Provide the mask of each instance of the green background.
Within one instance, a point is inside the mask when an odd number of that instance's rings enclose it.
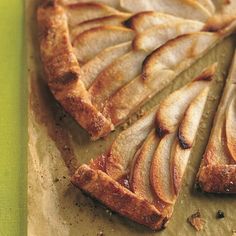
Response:
[[[0,88],[0,235],[5,236],[26,235],[26,171],[27,167],[26,162],[26,140],[27,128],[26,124],[27,118],[27,101],[26,103],[27,89],[25,75],[26,64],[24,48],[24,19],[23,14],[24,4],[23,0],[0,0]]]

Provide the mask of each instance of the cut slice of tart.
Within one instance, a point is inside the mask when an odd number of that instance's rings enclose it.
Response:
[[[171,217],[176,200],[181,187],[183,177],[191,152],[207,98],[210,85],[215,72],[215,64],[208,68],[198,77],[180,90],[183,94],[186,106],[181,107],[181,114],[176,121],[175,113],[170,114],[169,120],[174,120],[175,128],[168,134],[163,137],[159,137],[155,120],[163,110],[159,108],[172,96],[176,98],[173,102],[178,106],[178,91],[167,97],[159,106],[154,108],[150,113],[139,120],[126,130],[120,133],[111,146],[109,151],[105,154],[96,159],[91,161],[90,165],[82,165],[73,176],[71,180],[74,185],[100,201],[113,210],[139,223],[156,230],[163,228]],[[191,86],[196,87],[197,91],[191,99],[184,91],[188,91]],[[172,106],[171,103],[165,106]]]
[[[200,186],[203,190],[207,192],[224,193],[236,193],[236,52],[231,67],[231,68],[227,79],[222,98],[215,117],[213,126],[208,144],[197,176],[197,181]]]
[[[122,6],[127,6],[128,1],[111,1],[110,5],[106,0],[95,2],[82,1],[74,2],[55,0],[47,0],[38,10],[38,18],[40,37],[40,46],[41,56],[50,89],[56,99],[62,106],[91,136],[93,140],[103,137],[110,133],[115,127],[123,122],[143,104],[171,82],[181,72],[186,69],[222,39],[233,32],[236,27],[235,15],[223,16],[217,21],[208,19],[211,13],[209,1],[181,1],[184,7],[191,8],[195,15],[194,20],[181,18],[178,14],[172,15],[155,11],[160,4],[160,9],[178,6],[175,11],[180,12],[179,0],[157,1],[136,1],[136,7],[142,7],[142,4],[147,4],[151,7],[149,12],[139,12],[135,14],[122,10]],[[206,11],[207,24],[200,22]],[[214,27],[214,33],[198,32],[202,30],[212,30]],[[133,2],[130,7],[134,6]]]

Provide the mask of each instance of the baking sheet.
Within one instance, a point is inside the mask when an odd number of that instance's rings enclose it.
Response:
[[[235,36],[231,36],[223,41],[189,69],[183,73],[169,86],[156,96],[141,109],[141,113],[148,110],[159,102],[164,97],[187,82],[200,73],[203,68],[217,61],[218,65],[218,71],[213,84],[200,127],[185,178],[182,191],[177,201],[173,215],[167,228],[160,232],[154,232],[108,210],[103,206],[82,193],[70,184],[69,175],[79,163],[84,163],[104,152],[124,126],[120,127],[106,138],[95,142],[91,142],[86,132],[65,113],[52,97],[45,83],[39,56],[37,35],[36,10],[39,0],[26,0],[28,60],[29,98],[28,130],[29,134],[28,153],[28,234],[36,236],[47,235],[57,236],[92,235],[134,235],[191,235],[218,235],[231,236],[236,228],[236,196],[220,196],[196,192],[193,187],[195,178],[209,135],[214,113],[217,107],[233,54],[235,46]],[[197,233],[186,221],[187,217],[199,209],[206,223],[203,231]],[[225,212],[225,219],[216,219],[216,213],[219,209]],[[133,123],[139,115],[135,114],[130,119],[126,126]]]

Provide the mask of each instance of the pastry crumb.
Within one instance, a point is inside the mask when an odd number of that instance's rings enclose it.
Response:
[[[225,215],[223,211],[222,210],[218,210],[216,216],[217,219],[221,219],[225,217]]]
[[[201,216],[200,212],[198,210],[197,212],[188,217],[187,221],[198,231],[201,231],[203,228],[206,222]]]

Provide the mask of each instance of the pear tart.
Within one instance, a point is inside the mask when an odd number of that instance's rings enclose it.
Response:
[[[139,120],[126,130],[120,133],[111,146],[108,152],[96,159],[91,161],[89,165],[82,164],[72,177],[72,183],[79,188],[100,201],[112,210],[137,222],[147,226],[155,230],[159,230],[165,226],[172,214],[174,205],[180,190],[183,177],[192,149],[197,131],[207,98],[212,79],[215,73],[216,63],[203,71],[201,75],[185,86],[169,95],[156,107],[148,114]]]
[[[91,136],[94,140],[107,135],[118,125],[122,123],[143,104],[171,82],[175,77],[201,57],[222,39],[233,32],[236,27],[235,14],[226,16],[212,17],[215,11],[214,6],[210,0],[193,1],[179,0],[160,1],[156,0],[141,0],[137,1],[123,0],[102,0],[94,2],[83,0],[79,1],[49,0],[38,8],[38,18],[41,56],[44,67],[48,85],[55,98],[62,106]]]
[[[233,61],[226,83],[221,101],[216,114],[210,138],[203,158],[199,172],[197,176],[197,181],[200,186],[203,190],[207,192],[224,193],[236,193],[236,53]]]

